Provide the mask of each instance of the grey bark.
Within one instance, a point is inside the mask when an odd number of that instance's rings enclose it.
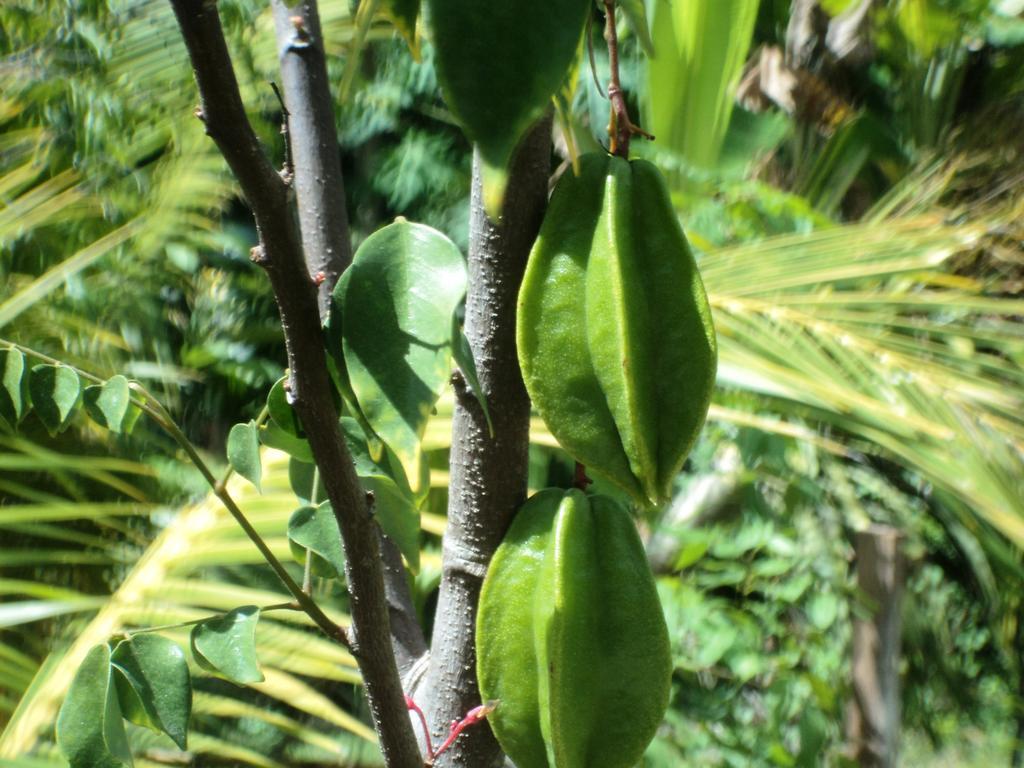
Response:
[[[289,114],[290,144],[296,199],[305,259],[309,275],[318,282],[318,304],[322,317],[328,312],[331,292],[338,278],[351,261],[352,256],[337,135],[316,3],[308,0],[290,8],[280,0],[274,0],[273,7],[285,105]]]
[[[858,764],[866,768],[894,768],[897,764],[900,723],[899,668],[901,628],[901,604],[905,578],[905,564],[902,548],[902,533],[888,526],[876,525],[857,534],[855,539],[857,585],[872,615],[855,619],[854,626],[852,671],[854,697],[847,714],[847,736]]]
[[[391,642],[389,618],[377,524],[373,519],[340,430],[331,381],[327,369],[316,290],[306,268],[301,235],[292,207],[290,190],[268,160],[246,116],[215,3],[208,0],[172,0],[172,4],[190,56],[201,99],[200,116],[237,179],[254,212],[260,243],[252,252],[253,260],[267,271],[279,307],[290,369],[290,394],[324,481],[343,538],[352,622],[348,638],[350,648],[359,665],[371,713],[386,765],[390,768],[422,768],[422,760],[408,716]]]
[[[478,600],[485,571],[514,514],[526,497],[529,432],[529,400],[520,375],[515,339],[516,301],[526,261],[546,208],[548,181],[551,168],[551,122],[549,117],[537,125],[524,140],[513,163],[501,220],[497,225],[488,218],[482,204],[478,156],[474,161],[469,260],[469,281],[465,328],[493,419],[494,437],[490,436],[482,411],[460,377],[455,376],[456,396],[450,466],[448,526],[443,545],[443,570],[428,668],[419,695],[435,740],[446,735],[450,723],[481,702],[476,680],[475,625]],[[452,750],[439,757],[437,766],[470,766],[477,768],[503,765],[503,756],[489,728],[481,725],[466,730]]]

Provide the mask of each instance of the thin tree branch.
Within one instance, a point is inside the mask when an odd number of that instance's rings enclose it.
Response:
[[[608,97],[611,103],[611,112],[608,130],[610,138],[609,153],[628,160],[630,140],[633,135],[639,135],[651,140],[655,137],[633,124],[629,116],[625,95],[621,86],[619,71],[618,44],[615,17],[615,0],[604,0],[606,16],[605,36],[609,54],[610,79],[608,87]]]
[[[351,651],[359,663],[369,706],[386,765],[390,768],[422,768],[422,761],[411,725],[390,641],[389,619],[383,579],[377,524],[371,516],[340,429],[339,421],[327,368],[316,293],[303,256],[302,241],[283,180],[274,171],[245,116],[215,3],[208,0],[171,0],[191,58],[202,101],[201,111],[208,130],[229,163],[254,211],[260,242],[251,256],[268,273],[279,308],[291,374],[289,391],[325,484],[344,543],[352,625],[349,638]],[[292,134],[298,130],[295,122],[291,123]]]
[[[327,314],[333,285],[352,259],[340,157],[331,95],[327,75],[320,22],[315,0],[306,0],[291,8],[281,0],[274,0],[273,7],[285,102],[288,111],[295,190],[307,270],[318,286],[318,301],[321,317]]]
[[[469,274],[465,330],[475,358],[482,388],[491,405],[495,435],[492,439],[482,410],[460,377],[456,377],[456,406],[454,415],[447,533],[444,538],[442,579],[426,678],[417,697],[427,713],[434,735],[442,739],[449,734],[450,724],[481,703],[475,674],[475,620],[480,590],[486,569],[514,514],[526,497],[529,418],[529,400],[521,378],[515,342],[516,300],[527,258],[546,208],[548,178],[551,170],[551,117],[543,119],[524,140],[512,165],[502,219],[496,224],[489,219],[482,205],[479,158],[475,157],[470,231]],[[489,728],[479,727],[466,732],[437,762],[438,766],[500,767],[504,758]]]

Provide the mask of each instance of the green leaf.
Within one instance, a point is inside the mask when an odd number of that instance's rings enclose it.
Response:
[[[89,651],[75,675],[59,713],[56,728],[56,740],[61,751],[73,768],[121,768],[134,765],[117,697],[112,680],[110,651],[106,643],[94,647]]]
[[[436,75],[446,101],[468,137],[476,144],[482,164],[483,198],[490,217],[497,219],[503,198],[509,160],[522,135],[543,114],[573,63],[591,4],[590,0],[522,0],[484,3],[479,0],[425,0],[425,13],[434,46]]]
[[[322,481],[317,472],[314,464],[291,457],[288,466],[289,484],[297,498],[307,505],[315,498],[321,500],[326,498],[326,492]],[[314,481],[316,481],[315,494],[314,491]]]
[[[452,319],[452,352],[455,363],[460,369],[466,382],[481,408],[488,426],[490,436],[494,438],[494,429],[485,394],[480,383],[471,347],[458,319],[458,313],[454,313]]]
[[[244,606],[235,609],[222,616],[209,619],[195,626],[191,634],[191,648],[197,663],[203,668],[238,684],[263,682],[264,677],[258,666],[255,645],[255,632],[261,610],[256,606]]]
[[[278,380],[271,389],[267,399],[267,404],[270,417],[277,426],[293,437],[304,438],[305,434],[302,428],[298,417],[289,401],[285,387],[288,377],[286,376]]]
[[[28,405],[27,390],[27,381],[24,376],[25,366],[24,357],[20,351],[12,348],[0,351],[0,417],[13,428],[21,419],[25,413]]]
[[[314,462],[311,448],[307,440],[293,436],[281,428],[272,420],[259,427],[258,434],[259,441],[268,447],[283,451],[297,460],[311,464]]]
[[[255,422],[251,422],[234,425],[230,431],[227,443],[227,457],[230,464],[237,473],[248,480],[259,489],[262,475],[262,467],[259,446],[259,437]]]
[[[29,380],[29,391],[32,403],[38,416],[51,435],[55,435],[66,428],[80,400],[81,388],[79,377],[75,371],[67,366],[38,365],[31,369]]]
[[[420,520],[417,498],[413,493],[400,463],[391,451],[387,451],[382,463],[375,462],[370,456],[364,434],[355,420],[343,417],[341,424],[355,467],[357,475],[363,488],[374,495],[374,513],[385,534],[389,536],[406,559],[412,571],[418,573],[420,561],[420,549],[419,542]],[[426,478],[419,481],[429,487],[429,468],[424,460],[421,465],[427,472]]]
[[[125,718],[136,724],[166,733],[180,749],[186,750],[187,731],[192,702],[191,679],[185,655],[177,643],[156,634],[141,634],[118,643],[111,657],[119,701]]]
[[[314,574],[328,578],[337,578],[343,576],[345,559],[339,528],[330,502],[324,502],[317,506],[304,506],[294,511],[288,522],[288,537],[292,547],[293,556],[301,563],[305,563],[306,549],[314,555],[312,566]]]
[[[100,425],[115,433],[121,433],[128,422],[127,417],[131,406],[129,384],[128,380],[123,375],[116,375],[103,384],[90,386],[85,389],[83,395],[83,400],[85,408],[90,417]]]
[[[371,429],[396,453],[416,493],[420,491],[422,455],[419,445],[431,411],[451,373],[451,316],[466,291],[466,269],[461,253],[447,237],[428,227],[399,220],[371,235],[358,250],[352,264],[335,290],[330,325],[341,322],[340,332],[327,333],[329,340],[340,335],[342,354],[354,395]]]
[[[622,11],[630,27],[636,35],[645,55],[650,58],[655,57],[655,48],[650,32],[644,0],[619,0],[619,7]]]

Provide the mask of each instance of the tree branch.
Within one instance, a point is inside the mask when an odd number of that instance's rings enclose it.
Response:
[[[287,188],[266,157],[246,117],[215,4],[210,0],[171,0],[191,58],[202,101],[201,111],[208,130],[227,160],[254,212],[261,245],[253,249],[253,260],[267,270],[279,308],[291,372],[290,393],[323,479],[343,537],[352,622],[351,651],[359,663],[371,712],[386,765],[390,768],[422,768],[422,761],[410,723],[390,641],[389,619],[382,572],[377,524],[371,516],[340,429],[327,369],[315,289],[304,262],[301,236],[288,198]]]
[[[329,87],[319,18],[315,1],[309,0],[290,8],[281,0],[274,0],[273,7],[285,102],[288,113],[295,191],[307,271],[318,285],[318,300],[321,316],[327,315],[333,285],[352,259],[340,157],[331,95]]]
[[[495,438],[491,438],[481,408],[458,376],[450,464],[448,526],[443,545],[443,573],[431,647],[431,660],[420,696],[436,737],[447,735],[449,724],[480,703],[475,670],[475,621],[481,584],[488,565],[515,512],[526,498],[529,431],[529,400],[521,378],[515,342],[516,303],[526,261],[546,208],[548,180],[551,168],[551,117],[542,120],[523,141],[511,168],[503,217],[497,225],[489,219],[482,205],[479,158],[475,156],[470,230],[469,273],[465,330],[475,358],[482,387],[491,406]],[[502,754],[489,728],[470,728],[438,761],[439,766],[471,766],[478,768],[502,765]]]

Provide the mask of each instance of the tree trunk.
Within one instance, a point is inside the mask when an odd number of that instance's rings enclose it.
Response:
[[[526,498],[529,433],[529,401],[521,378],[515,341],[516,302],[526,260],[545,211],[551,162],[550,118],[543,120],[526,136],[513,162],[501,222],[490,221],[482,205],[479,158],[475,158],[471,210],[468,289],[465,328],[493,420],[493,439],[480,407],[459,376],[455,376],[456,396],[450,466],[448,525],[443,544],[443,572],[433,634],[430,664],[420,690],[435,741],[447,735],[449,724],[480,703],[475,666],[475,620],[481,584],[488,565],[515,512]],[[503,757],[490,729],[481,725],[465,731],[452,750],[440,757],[436,765],[481,768],[502,765]]]
[[[853,657],[853,700],[847,714],[847,736],[858,764],[864,768],[896,768],[900,727],[899,670],[901,619],[900,607],[904,586],[905,566],[902,551],[902,533],[887,526],[875,525],[856,535],[855,547],[858,588],[872,615],[854,620]]]

